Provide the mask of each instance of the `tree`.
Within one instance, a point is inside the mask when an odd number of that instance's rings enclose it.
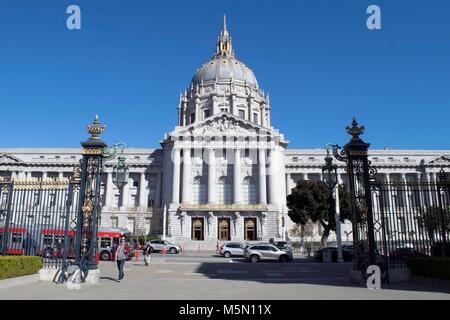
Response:
[[[287,198],[287,205],[289,209],[288,215],[294,223],[305,225],[311,221],[315,223],[319,222],[323,228],[323,232],[321,240],[321,244],[322,248],[326,246],[327,240],[331,231],[336,231],[336,225],[334,216],[335,210],[335,201],[331,191],[327,185],[321,181],[308,181],[300,180]],[[350,205],[350,198],[348,193],[343,186],[339,186],[340,210],[340,217],[341,223],[350,218],[351,214]]]

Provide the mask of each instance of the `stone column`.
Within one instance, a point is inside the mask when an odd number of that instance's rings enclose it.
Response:
[[[162,192],[161,187],[162,189],[161,183],[162,177],[162,173],[158,172],[157,174],[156,185],[156,193],[155,197],[156,197],[155,201],[155,205],[157,208],[161,208],[161,190]]]
[[[180,149],[175,148],[174,150],[173,148],[173,174],[172,195],[172,203],[177,204],[179,203],[180,181]]]
[[[190,182],[191,178],[191,149],[187,148],[186,147],[183,151],[183,171],[182,192],[182,203],[186,204],[191,202],[190,196],[191,194]]]
[[[107,178],[105,194],[105,207],[110,208],[112,207],[113,203],[113,189],[112,172],[107,172]]]
[[[59,172],[58,175],[58,179],[61,180],[63,179],[63,172]]]
[[[236,103],[236,95],[234,94],[232,95],[231,96],[231,102],[230,109],[230,113],[236,116],[238,116],[237,112]]]
[[[215,149],[208,149],[209,153],[208,160],[208,203],[211,204],[215,204],[216,202],[216,187],[215,166]]]
[[[131,179],[129,178],[127,182],[122,188],[122,207],[121,205],[122,210],[126,210],[128,208],[129,196],[129,191],[130,181]]]
[[[259,149],[259,203],[262,204],[267,204],[267,195],[266,176],[266,150],[264,149]]]
[[[308,173],[304,173],[304,178],[303,179],[304,181],[308,181],[309,180],[308,175]]]
[[[267,127],[267,123],[265,113],[266,108],[265,103],[266,102],[262,102],[260,110],[260,112],[261,126],[266,127]]]
[[[278,174],[277,170],[278,160],[276,152],[274,148],[270,150],[270,155],[269,160],[270,158],[269,171],[269,200],[270,204],[279,204],[279,198],[278,196],[279,192],[278,192],[280,187],[282,187],[278,185],[279,178],[278,180],[277,174]]]
[[[47,178],[47,173],[45,170],[42,174],[42,180],[48,179]]]
[[[197,96],[197,98],[195,98],[195,118],[194,122],[198,122],[196,121],[200,120],[200,100]],[[192,124],[192,122],[189,123]],[[190,118],[190,115],[189,116]]]
[[[147,198],[146,185],[147,187],[145,176],[145,172],[144,172],[140,174],[139,191],[139,206],[141,209],[145,209],[147,208],[147,204],[148,202],[146,201],[148,197]]]
[[[247,116],[247,120],[251,122],[252,122],[252,99],[250,95],[247,99],[248,108],[246,109],[248,109],[247,114],[248,112]]]
[[[233,200],[235,204],[239,204],[242,203],[242,199],[241,180],[241,153],[240,149],[236,148],[234,151],[234,162],[233,173],[234,173],[233,177],[234,189],[233,187],[234,196]]]

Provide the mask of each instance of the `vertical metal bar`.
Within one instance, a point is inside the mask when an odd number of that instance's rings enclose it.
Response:
[[[441,236],[444,248],[443,253],[443,257],[446,257],[447,251],[447,245],[446,230],[445,221],[444,210],[442,201],[441,190],[441,186],[439,182],[436,184],[437,188],[439,209],[441,224],[441,231],[442,235]]]
[[[68,234],[69,230],[70,211],[72,206],[72,204],[73,184],[69,183],[66,195],[65,211],[64,230],[64,250],[62,260],[61,275],[60,282],[64,282],[66,280],[65,277],[65,273],[67,269],[67,261],[69,246]]]
[[[379,205],[382,234],[383,255],[386,257],[385,263],[386,271],[386,281],[389,285],[390,281],[390,269],[389,271],[390,261],[388,247],[386,236],[385,223],[386,223],[385,219],[384,208],[384,196],[383,194],[384,190],[383,185],[380,181],[378,184],[379,196]]]
[[[17,200],[19,201],[14,201],[13,206],[14,204],[14,211],[16,216],[17,214],[18,225],[20,225],[20,227],[24,229],[24,233],[23,234],[21,243],[19,245],[21,244],[21,248],[18,248],[18,250],[22,249],[25,249],[24,246],[25,242],[24,244],[25,238],[26,238],[30,228],[27,215],[23,212],[21,203],[23,200],[24,194],[24,190],[20,188],[14,191],[17,195]],[[24,255],[28,253],[23,250],[22,253]]]
[[[8,188],[8,193],[6,213],[5,228],[5,230],[2,238],[3,242],[2,255],[6,255],[7,254],[9,239],[9,227],[11,216],[11,204],[13,196],[13,194],[14,182],[11,181]]]

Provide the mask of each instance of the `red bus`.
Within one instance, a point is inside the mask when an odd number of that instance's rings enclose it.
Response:
[[[18,226],[11,226],[7,228],[9,234],[6,253],[8,255],[33,255],[42,256],[47,258],[56,257],[61,257],[63,254],[65,234],[63,229],[56,229],[49,226],[43,226],[39,227],[33,226],[29,228]],[[119,242],[120,237],[124,236],[127,243],[131,243],[131,231],[122,228],[104,227],[100,226],[97,234],[99,259],[105,261],[113,259],[113,252],[114,248]],[[69,230],[68,235],[68,257],[74,257],[73,251],[75,239],[75,231]],[[0,243],[2,244],[3,235],[5,231],[4,226],[0,228]]]

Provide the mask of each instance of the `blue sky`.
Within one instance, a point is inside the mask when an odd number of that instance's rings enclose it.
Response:
[[[165,132],[171,131],[176,124],[179,92],[188,87],[195,70],[212,56],[221,26],[223,14],[227,14],[229,29],[237,57],[253,69],[261,87],[270,93],[272,125],[284,133],[292,148],[320,148],[329,143],[344,144],[349,139],[344,129],[354,115],[367,128],[363,138],[375,148],[424,149],[449,149],[450,89],[450,2],[445,0],[424,1],[292,0],[153,1],[135,0],[124,1],[112,0],[0,0],[0,118],[2,130],[0,147],[78,147],[80,141],[86,139],[85,126],[99,112],[101,122],[108,124],[103,138],[108,144],[121,141],[132,147],[157,147]],[[373,31],[366,29],[366,8],[372,4],[380,5],[382,12],[382,29]],[[82,12],[82,30],[71,31],[66,28],[66,9],[71,4],[79,5]]]

